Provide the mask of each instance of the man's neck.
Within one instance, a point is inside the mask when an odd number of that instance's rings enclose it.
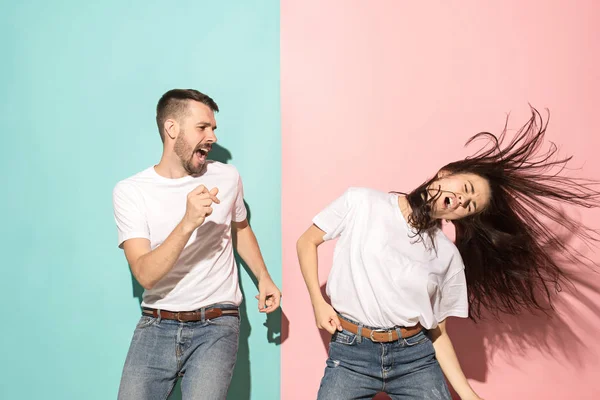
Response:
[[[154,166],[154,168],[157,174],[165,178],[172,179],[177,179],[190,175],[183,167],[179,159],[173,159],[163,154],[162,158],[158,164]]]

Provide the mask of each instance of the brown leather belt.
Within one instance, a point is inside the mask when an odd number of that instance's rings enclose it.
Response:
[[[369,339],[374,342],[391,342],[399,340],[397,329],[376,330],[372,330],[362,326],[361,336]],[[404,338],[411,337],[421,332],[423,329],[419,322],[416,326],[410,327],[399,327],[403,339]],[[342,328],[354,334],[358,334],[358,325],[339,317]]]
[[[175,320],[181,322],[191,322],[202,321],[202,310],[189,311],[183,312],[173,312],[164,310],[160,310],[148,308],[143,308],[141,312],[145,315],[168,320]],[[214,319],[224,315],[233,316],[239,316],[239,309],[234,309],[209,308],[204,310],[204,320]]]

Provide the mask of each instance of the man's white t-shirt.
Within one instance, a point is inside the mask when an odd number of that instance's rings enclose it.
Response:
[[[231,165],[209,161],[205,173],[199,177],[187,176],[176,179],[163,178],[151,167],[118,183],[113,190],[114,215],[118,231],[118,244],[122,249],[123,241],[134,238],[149,239],[152,251],[161,245],[182,219],[186,210],[187,194],[202,184],[209,189],[217,187],[220,204],[213,204],[213,212],[193,233],[173,268],[152,289],[144,291],[142,306],[173,311],[189,311],[217,303],[238,305],[243,301],[238,281],[238,271],[233,252],[231,222],[240,222],[246,219],[247,213],[243,200],[243,185],[237,169]]]
[[[419,321],[426,330],[434,328],[448,316],[468,317],[468,305],[467,290],[463,261],[454,243],[439,230],[434,234],[435,249],[415,235],[415,230],[407,222],[398,206],[398,195],[362,188],[350,188],[313,219],[313,223],[325,232],[324,241],[339,238],[335,248],[333,264],[328,280],[327,289],[332,305],[341,315],[370,327],[385,328],[396,326],[415,326]]]

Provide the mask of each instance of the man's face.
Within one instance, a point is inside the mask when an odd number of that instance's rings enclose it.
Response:
[[[214,132],[217,128],[214,113],[209,107],[202,103],[194,101],[188,101],[188,107],[186,112],[179,122],[180,130],[175,142],[174,151],[180,160],[185,170],[191,175],[196,175],[201,173],[204,169],[208,153],[217,139]]]

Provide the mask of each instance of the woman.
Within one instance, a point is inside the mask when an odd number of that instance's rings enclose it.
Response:
[[[540,153],[547,124],[533,108],[532,117],[510,142],[506,138],[506,130],[497,138],[489,133],[481,133],[468,140],[488,139],[490,144],[471,157],[446,165],[430,180],[408,194],[388,193],[362,188],[351,188],[315,217],[312,225],[298,241],[297,248],[301,269],[310,294],[318,328],[328,330],[332,335],[327,364],[318,395],[320,400],[369,399],[382,390],[395,399],[451,399],[443,374],[462,399],[479,399],[462,371],[445,328],[446,319],[450,316],[480,318],[484,310],[497,316],[503,313],[516,314],[524,310],[545,310],[553,305],[551,295],[567,277],[556,261],[555,252],[570,256],[571,261],[586,261],[584,257],[560,240],[553,223],[589,242],[599,240],[596,233],[571,221],[559,211],[557,202],[587,207],[598,207],[600,196],[595,182],[560,175],[570,158],[556,159],[557,146]],[[317,270],[317,247],[325,241],[338,238],[327,288],[332,305],[326,302],[320,291]],[[455,225],[456,237],[454,244],[440,230],[442,219]]]

